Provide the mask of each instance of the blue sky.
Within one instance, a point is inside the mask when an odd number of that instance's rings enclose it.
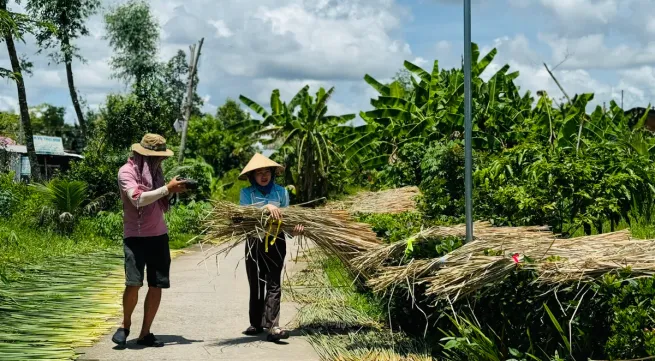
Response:
[[[151,7],[162,28],[160,54],[162,62],[204,35],[206,40],[200,66],[199,94],[205,99],[205,111],[212,112],[229,97],[234,99],[243,94],[267,106],[271,91],[277,88],[287,100],[307,83],[314,92],[320,87],[336,86],[336,93],[330,103],[330,114],[356,113],[368,109],[370,98],[376,94],[362,79],[366,72],[382,81],[390,79],[406,59],[429,68],[436,57],[443,68],[458,66],[462,54],[463,18],[462,1],[452,0],[172,0],[151,1]],[[496,46],[499,53],[487,76],[506,63],[522,73],[517,82],[523,90],[545,90],[558,98],[562,95],[543,68],[542,61],[556,68],[555,74],[569,93],[594,92],[596,104],[620,99],[622,89],[625,93],[625,106],[647,106],[655,93],[655,0],[473,0],[472,39],[486,52]],[[77,42],[88,62],[74,64],[79,90],[91,108],[101,107],[108,93],[125,91],[125,86],[110,77],[109,60],[112,52],[105,40],[101,13],[89,20],[91,35]],[[62,67],[49,66],[47,58],[37,54],[32,38],[18,49],[35,63],[34,75],[27,80],[28,102],[33,105],[46,102],[67,108],[70,122],[74,118]],[[0,110],[15,110],[17,106],[15,85],[3,81],[0,85]],[[6,53],[0,47],[0,66],[9,67]],[[106,9],[122,1],[108,0],[102,3]]]

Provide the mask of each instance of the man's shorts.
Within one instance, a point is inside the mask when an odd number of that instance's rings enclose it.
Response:
[[[163,235],[151,237],[129,237],[124,239],[125,270],[126,282],[126,286],[135,286],[139,287],[143,286],[144,274],[144,269],[147,269],[147,281],[149,287],[164,288],[170,288],[169,274],[171,261],[169,246],[169,238],[167,233]]]

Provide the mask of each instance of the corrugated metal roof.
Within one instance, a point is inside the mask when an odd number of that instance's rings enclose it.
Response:
[[[9,145],[4,148],[9,152],[25,154],[27,153],[27,147],[23,145]],[[65,153],[59,154],[43,153],[37,151],[36,153],[40,155],[65,156],[78,158],[81,159],[85,158],[82,155],[69,153],[63,152]]]

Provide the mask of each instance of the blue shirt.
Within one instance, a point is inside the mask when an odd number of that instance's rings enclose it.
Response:
[[[275,184],[272,189],[271,192],[265,195],[254,186],[252,186],[242,189],[240,193],[240,205],[244,206],[249,205],[260,207],[270,204],[280,208],[289,207],[289,198],[288,191],[282,186]]]

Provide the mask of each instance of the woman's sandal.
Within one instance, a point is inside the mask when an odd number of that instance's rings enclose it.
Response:
[[[249,326],[244,333],[246,335],[250,336],[254,336],[262,333],[263,332],[263,328],[259,327],[260,328],[257,328],[253,326]]]
[[[282,339],[288,339],[289,337],[288,333],[280,328],[279,327],[275,327],[270,330],[270,332],[267,337],[267,340],[272,342],[276,342]]]

